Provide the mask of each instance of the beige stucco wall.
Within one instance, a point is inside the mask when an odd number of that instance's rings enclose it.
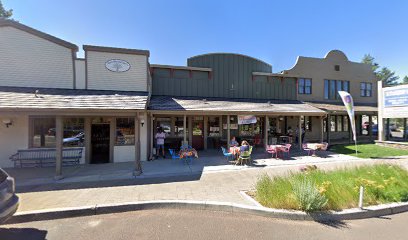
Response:
[[[87,89],[108,90],[139,91],[147,91],[147,56],[143,55],[129,54],[115,53],[105,52],[87,51],[86,53],[87,75]],[[113,59],[118,59],[127,61],[130,65],[130,69],[125,72],[113,72],[108,70],[105,66],[106,62]]]
[[[335,80],[346,80],[350,81],[350,92],[355,102],[360,103],[373,103],[377,102],[377,85],[375,76],[370,66],[366,64],[349,61],[342,51],[334,50],[328,53],[325,58],[315,58],[299,56],[295,65],[292,69],[286,70],[285,72],[299,76],[301,78],[312,78],[312,94],[298,94],[298,99],[304,101],[342,101],[340,100],[330,100],[324,99],[324,79]],[[372,97],[360,97],[360,82],[367,82],[372,83]],[[335,71],[334,65],[340,65],[340,71]]]
[[[85,60],[75,60],[75,65],[76,83],[75,88],[78,89],[84,89],[86,88],[86,84],[85,79],[86,81],[85,74]]]
[[[0,86],[42,87],[53,88],[73,88],[73,83],[74,79],[72,50],[21,30],[11,27],[0,27]]]
[[[14,167],[13,162],[9,160],[9,157],[17,152],[18,149],[26,149],[28,146],[28,133],[29,135],[28,126],[28,115],[5,115],[1,114],[0,119],[0,167],[4,168],[7,167]],[[11,119],[12,123],[8,128],[2,123],[3,119]]]

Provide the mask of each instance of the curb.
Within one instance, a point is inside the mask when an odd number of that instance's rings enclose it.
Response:
[[[95,205],[73,208],[66,208],[48,209],[36,211],[17,212],[14,216],[7,221],[7,224],[11,224],[35,221],[39,221],[55,219],[115,213],[143,210],[160,209],[182,209],[199,210],[222,211],[234,213],[241,213],[280,219],[310,221],[324,222],[331,221],[339,221],[359,219],[395,214],[408,211],[408,203],[394,203],[368,207],[363,209],[349,209],[338,212],[320,212],[308,214],[300,211],[292,211],[280,209],[273,209],[260,206],[252,206],[227,202],[205,201],[179,201],[181,200],[167,201],[161,201],[127,202],[128,203]]]

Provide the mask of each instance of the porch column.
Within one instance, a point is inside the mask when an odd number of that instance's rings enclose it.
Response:
[[[59,180],[63,178],[62,173],[62,160],[63,140],[63,119],[61,116],[57,116],[56,119],[56,132],[55,136],[56,144],[56,168],[55,179],[58,180]]]
[[[326,126],[326,132],[327,138],[327,142],[330,146],[330,140],[331,124],[331,115],[329,114],[327,115]]]
[[[320,142],[324,142],[324,117],[319,118],[321,119],[320,124],[321,135]]]
[[[208,116],[204,116],[204,125],[203,129],[204,133],[204,150],[207,150],[208,145],[207,147],[208,130]]]
[[[187,127],[187,117],[188,116],[184,115],[183,124],[183,144],[187,144],[187,137],[186,133]]]
[[[109,162],[112,163],[114,162],[114,147],[116,139],[116,117],[112,117],[110,121],[110,130],[109,147]]]
[[[230,115],[227,115],[227,147],[229,150],[230,144]]]
[[[154,146],[154,117],[152,113],[150,116],[150,123],[149,132],[150,140],[149,138],[150,142],[150,154],[149,158],[152,159],[153,159],[153,158],[155,154],[153,150]]]
[[[140,117],[138,112],[134,120],[135,128],[135,165],[134,176],[138,176],[142,174],[142,168],[140,158],[141,157],[140,150]]]
[[[190,116],[188,118],[188,124],[189,124],[188,128],[189,132],[188,139],[188,143],[191,147],[192,145],[193,129],[192,122],[192,118],[194,117]]]
[[[269,117],[267,116],[265,116],[264,131],[264,146],[265,148],[268,144],[268,138],[269,122]]]
[[[92,152],[91,145],[91,135],[92,119],[89,117],[85,117],[84,122],[84,138],[85,156],[85,161],[88,165],[91,161],[91,156]]]
[[[302,150],[302,126],[301,121],[303,116],[299,116],[298,127],[298,138],[299,150]]]

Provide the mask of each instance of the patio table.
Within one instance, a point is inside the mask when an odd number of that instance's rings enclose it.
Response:
[[[240,147],[232,146],[234,147],[230,147],[229,150],[230,154],[231,153],[235,156],[239,154],[240,152]]]
[[[284,145],[277,144],[273,145],[268,145],[267,149],[274,149],[276,152],[276,158],[278,158],[279,153],[280,151],[281,153],[286,146]]]
[[[326,145],[327,144],[321,143],[307,143],[306,146],[313,151],[313,154],[310,156],[316,157],[317,155],[316,156],[316,151],[324,149],[325,151]]]
[[[198,158],[198,154],[196,150],[193,148],[189,149],[183,149],[179,151],[179,154],[181,159],[184,158],[193,157],[193,156],[197,158]]]

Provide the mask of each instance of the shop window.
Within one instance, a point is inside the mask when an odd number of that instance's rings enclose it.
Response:
[[[209,125],[208,132],[209,130],[208,135],[210,137],[219,137],[221,136],[220,127],[220,118],[218,117],[209,117],[208,122]]]
[[[174,129],[175,132],[174,133],[176,137],[183,137],[184,135],[184,125],[183,127],[184,121],[184,117],[176,117]],[[188,138],[188,121],[187,119],[186,126],[186,135]]]
[[[135,125],[134,118],[116,118],[116,145],[134,145],[135,143]]]
[[[55,117],[51,117],[53,118],[34,118],[31,120],[32,128],[32,136],[29,137],[32,139],[32,147],[37,148],[45,147],[48,148],[52,148],[56,146],[56,141],[55,137],[56,131],[55,125],[56,127],[56,121]]]
[[[339,132],[343,131],[343,120],[342,116],[338,116],[336,117],[337,123],[336,129],[338,133]]]
[[[343,116],[343,131],[344,131],[348,132],[349,130],[349,120],[348,116]]]
[[[305,127],[305,131],[311,132],[312,130],[312,117],[310,116],[305,116],[303,122],[303,126]]]
[[[335,132],[336,130],[336,116],[330,116],[330,130],[331,132]]]
[[[63,146],[67,146],[80,147],[84,146],[84,119],[82,118],[67,118],[63,120],[64,132]]]

